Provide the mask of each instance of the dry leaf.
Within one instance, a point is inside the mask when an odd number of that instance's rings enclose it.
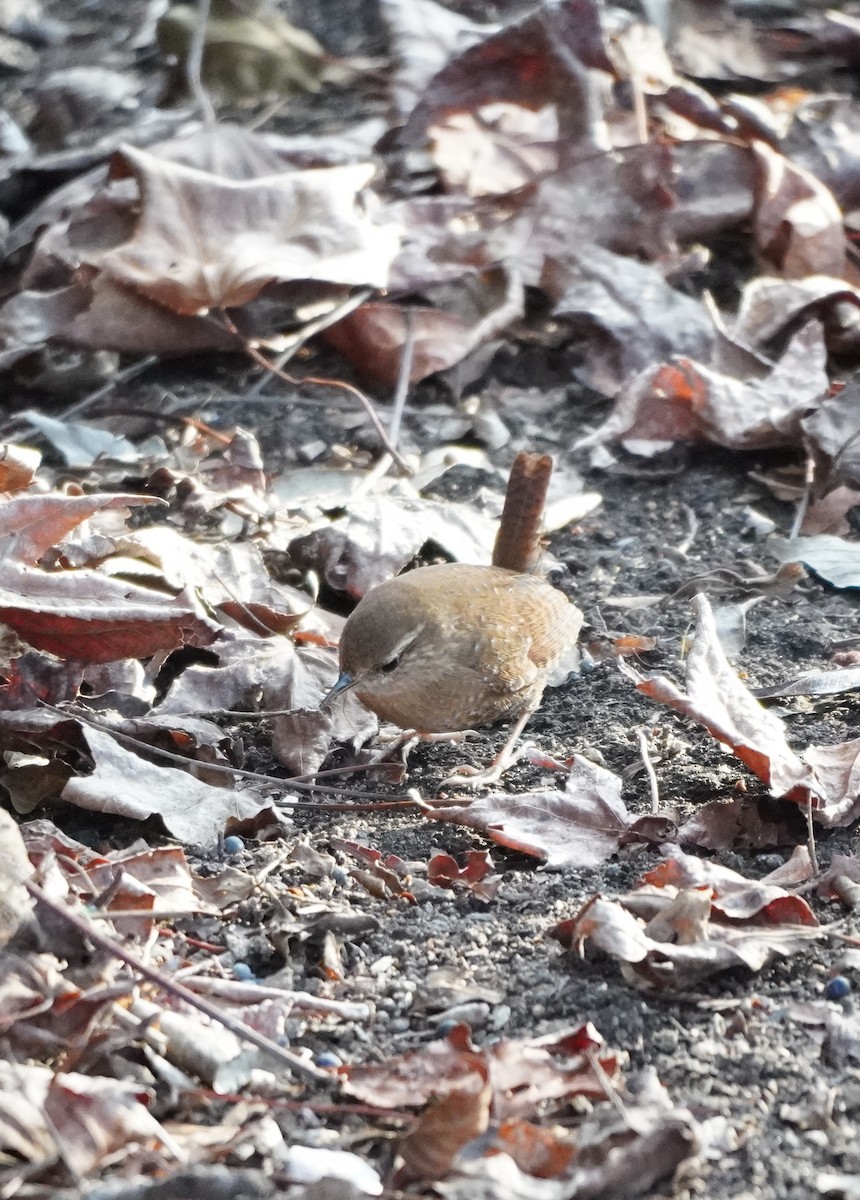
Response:
[[[52,493],[40,495],[11,497],[0,504],[0,553],[5,559],[10,557],[20,563],[36,564],[47,551],[61,541],[68,533],[97,512],[107,509],[119,509],[150,505],[163,505],[163,501],[153,497],[126,494],[79,496]]]
[[[563,792],[552,790],[519,794],[495,792],[464,803],[438,807],[425,814],[429,819],[455,822],[481,831],[498,843],[539,858],[552,867],[598,865],[617,851],[620,840],[633,822],[621,798],[621,780],[609,771],[580,756],[576,756]]]
[[[486,1068],[482,1063],[464,1080],[461,1086],[434,1103],[422,1114],[416,1125],[398,1144],[399,1163],[395,1173],[395,1186],[402,1187],[419,1180],[435,1181],[447,1175],[458,1153],[466,1143],[483,1133],[488,1128],[492,1093]]]
[[[757,449],[798,444],[800,440],[800,420],[827,391],[826,352],[820,325],[813,320],[794,336],[781,359],[764,378],[736,378],[699,363],[683,358],[639,373],[623,388],[616,401],[614,410],[601,427],[578,443],[580,448],[620,439],[647,454],[677,440],[711,442],[734,449]]]
[[[647,884],[617,902],[594,896],[574,918],[562,922],[551,931],[551,936],[582,954],[589,945],[620,961],[624,977],[647,989],[690,989],[715,973],[743,966],[756,972],[775,957],[784,957],[804,950],[810,943],[827,936],[814,919],[800,924],[789,923],[799,899],[775,887],[762,895],[761,886],[736,876],[736,890],[725,901],[755,914],[731,922],[718,907],[710,886],[695,885],[679,891],[673,884],[665,888],[666,895],[659,895],[660,887],[668,883],[657,868],[656,884]],[[642,910],[651,915],[647,922],[630,910]],[[751,889],[747,904],[744,883]]]
[[[595,244],[578,251],[571,249],[557,260],[547,260],[541,285],[556,299],[554,313],[571,324],[575,333],[586,338],[587,352],[578,373],[591,386],[612,397],[632,374],[676,354],[702,360],[709,358],[715,339],[715,327],[703,304],[670,286],[656,266],[614,253]]]
[[[544,1037],[502,1040],[480,1051],[471,1046],[466,1026],[457,1026],[447,1037],[383,1063],[344,1067],[340,1070],[344,1091],[366,1102],[389,1108],[411,1107],[467,1089],[474,1074],[488,1072],[492,1090],[492,1114],[495,1119],[532,1116],[539,1105],[549,1101],[560,1101],[575,1095],[603,1098],[607,1079],[615,1080],[619,1072],[616,1057],[603,1051],[603,1040],[591,1024],[560,1031]],[[604,1075],[594,1069],[592,1057],[596,1052]]]
[[[418,306],[403,307],[381,302],[365,304],[326,330],[324,338],[354,364],[361,374],[376,384],[391,389],[397,382],[406,344],[412,344],[412,363],[408,383],[413,384],[434,373],[448,369],[500,335],[524,311],[523,287],[510,275],[495,279],[483,278],[482,286],[473,288],[468,299],[486,305],[487,311],[472,318],[437,308]]]
[[[641,676],[623,663],[621,668],[644,694],[695,719],[740,759],[767,785],[774,796],[802,804],[811,803],[814,818],[826,826],[849,825],[860,808],[860,739],[828,747],[812,746],[799,754],[790,747],[783,721],[757,701],[728,662],[719,641],[710,604],[702,594],[693,601],[697,612],[697,632],[687,660],[687,691],[683,691],[667,677],[656,674]]]
[[[7,560],[0,564],[0,617],[28,644],[61,657],[88,663],[103,663],[120,659],[149,657],[162,650],[171,650],[183,645],[206,646],[216,639],[218,628],[199,613],[197,603],[190,597],[167,597],[157,592],[116,581],[96,571],[85,570],[48,572]]]
[[[399,232],[391,225],[376,225],[362,210],[358,196],[376,172],[372,165],[356,164],[238,181],[177,163],[140,149],[125,147],[113,168],[118,177],[132,172],[141,190],[141,213],[133,239],[103,254],[91,254],[88,260],[115,281],[178,313],[188,315],[246,304],[272,281],[316,280],[347,285],[386,286],[389,266],[398,250]]]
[[[801,278],[812,274],[842,276],[845,270],[847,244],[839,206],[828,188],[810,172],[781,155],[763,142],[753,142],[752,148],[759,167],[760,179],[755,221],[756,239],[762,251],[785,276]]]
[[[143,1102],[149,1099],[148,1090],[110,1078],[72,1073],[56,1073],[42,1067],[0,1062],[0,1095],[7,1099],[0,1099],[0,1145],[13,1149],[30,1161],[39,1162],[58,1153],[75,1176],[83,1179],[108,1156],[125,1150],[133,1141],[171,1153],[167,1138],[158,1122],[148,1113]]]
[[[13,444],[0,444],[0,492],[12,493],[29,487],[41,462],[41,453],[34,449]]]
[[[16,824],[7,812],[0,810],[0,949],[6,946],[17,930],[28,918],[32,910],[33,902],[24,886],[24,880],[30,877],[33,871],[23,840]]]
[[[209,846],[216,842],[229,818],[244,818],[253,816],[268,804],[252,790],[237,791],[227,787],[211,786],[197,779],[188,771],[166,766],[157,766],[117,743],[109,734],[86,726],[80,731],[95,765],[89,774],[72,776],[63,789],[61,798],[86,810],[111,813],[142,821],[157,814],[171,834],[186,843]]]

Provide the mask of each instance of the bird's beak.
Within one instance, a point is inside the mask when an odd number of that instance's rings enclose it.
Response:
[[[352,675],[344,671],[339,676],[334,685],[320,703],[320,708],[327,708],[335,697],[339,694],[350,688],[354,685],[355,681]]]

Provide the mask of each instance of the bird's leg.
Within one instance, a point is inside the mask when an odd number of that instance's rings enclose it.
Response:
[[[489,765],[483,769],[464,764],[453,774],[441,782],[440,788],[454,786],[476,788],[497,782],[508,768],[521,758],[522,750],[517,752],[515,748],[525,726],[533,713],[534,709],[528,709],[516,721],[504,745]]]
[[[411,751],[421,741],[429,744],[442,743],[463,743],[471,736],[477,736],[477,730],[468,730],[434,733],[421,733],[414,729],[400,731],[393,736],[377,735],[377,741],[383,746],[378,755],[373,758],[372,765],[393,759],[397,755],[401,756],[404,762]]]

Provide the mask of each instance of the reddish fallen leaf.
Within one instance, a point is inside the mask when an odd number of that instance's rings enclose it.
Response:
[[[461,868],[452,856],[444,852],[434,853],[428,864],[428,879],[434,886],[451,887],[457,882],[476,883],[484,879],[492,869],[493,865],[489,853],[485,851],[467,851],[465,855],[467,865]]]
[[[502,1142],[494,1145],[483,1155],[461,1155],[451,1176],[438,1188],[448,1200],[473,1200],[477,1197],[502,1197],[521,1200],[589,1200],[620,1197],[629,1200],[652,1193],[653,1186],[682,1168],[685,1161],[704,1153],[709,1157],[720,1158],[732,1143],[725,1133],[725,1122],[713,1132],[695,1119],[689,1110],[677,1109],[666,1103],[629,1103],[626,1099],[622,1109],[601,1105],[578,1123],[571,1140],[574,1154],[571,1168],[557,1176],[531,1175],[527,1166],[521,1167]]]
[[[462,1086],[433,1103],[421,1116],[415,1126],[398,1144],[399,1163],[394,1176],[395,1186],[402,1187],[419,1180],[437,1181],[447,1175],[459,1151],[470,1141],[488,1129],[492,1094],[486,1066],[477,1062],[473,1071],[463,1081]]]
[[[370,893],[380,899],[400,898],[415,903],[415,898],[408,889],[411,882],[411,874],[406,864],[394,854],[385,856],[376,848],[334,837],[331,841],[332,848],[348,854],[366,864],[366,869],[350,867],[350,875]]]
[[[616,71],[607,51],[598,6],[581,0],[567,0],[553,9],[531,14],[465,49],[439,71],[422,92],[421,99],[398,134],[399,143],[424,146],[428,127],[454,112],[480,113],[483,107],[499,101],[518,103],[536,110],[565,96],[563,136],[585,135],[583,125],[590,111],[584,92],[585,67],[596,67],[612,74]]]
[[[625,657],[646,653],[654,649],[657,644],[657,639],[649,636],[633,634],[626,634],[613,639],[611,644],[618,656]]]
[[[0,493],[12,493],[27,488],[34,478],[41,461],[41,455],[36,449],[11,444],[0,444]]]
[[[617,851],[620,839],[633,821],[621,798],[621,780],[609,771],[580,756],[575,756],[564,791],[550,790],[521,794],[491,793],[473,800],[437,808],[425,814],[428,819],[455,822],[481,831],[500,844],[540,858],[551,866],[592,866],[604,861]]]
[[[26,957],[7,952],[0,963],[0,1024],[5,1042],[21,1057],[54,1057],[68,1050],[70,1044],[87,1044],[98,1022],[105,1019],[112,1006],[128,998],[130,988],[126,982],[107,984],[101,981],[82,991],[63,977],[62,961],[47,953]]]
[[[0,705],[5,709],[33,709],[40,701],[55,705],[75,699],[78,694],[83,675],[83,665],[76,662],[63,662],[35,651],[28,651],[13,659],[3,668],[0,686]]]
[[[344,1091],[364,1101],[386,1108],[414,1107],[464,1089],[475,1072],[488,1072],[492,1091],[492,1114],[495,1119],[531,1116],[542,1103],[565,1100],[576,1094],[605,1099],[607,1080],[616,1081],[619,1068],[615,1056],[602,1051],[603,1040],[591,1024],[533,1039],[505,1039],[479,1051],[470,1044],[467,1027],[459,1025],[444,1038],[384,1063],[342,1067],[339,1072]],[[593,1055],[597,1055],[603,1074],[593,1066]]]
[[[185,645],[206,646],[215,640],[219,628],[202,616],[192,598],[171,597],[110,578],[98,571],[84,570],[47,572],[8,560],[0,563],[0,617],[28,644],[52,654],[86,663],[103,663],[126,658],[142,658]]]
[[[117,509],[165,503],[154,497],[121,494],[73,496],[55,493],[41,495],[13,497],[0,504],[0,537],[6,557],[31,565],[37,563],[48,550],[59,542],[73,529],[97,512],[107,509]]]
[[[542,1179],[555,1178],[567,1171],[574,1157],[574,1146],[570,1140],[563,1140],[556,1130],[544,1128],[523,1120],[509,1119],[501,1122],[496,1132],[496,1147],[510,1155],[520,1169],[531,1176]]]
[[[729,663],[720,644],[710,603],[702,594],[693,600],[697,615],[696,634],[687,659],[686,693],[667,677],[659,674],[640,675],[622,662],[622,668],[640,692],[696,720],[764,782],[774,796],[801,804],[811,804],[814,818],[826,826],[848,825],[860,810],[860,788],[857,781],[860,759],[860,738],[832,746],[811,746],[798,754],[790,747],[784,722],[758,702]]]
[[[755,221],[756,239],[761,250],[784,276],[803,277],[816,274],[840,277],[845,273],[847,243],[841,209],[829,189],[811,173],[762,142],[754,142],[752,147],[760,172]]]
[[[818,921],[805,900],[763,880],[750,880],[715,862],[674,851],[656,867],[643,876],[643,884],[662,889],[708,888],[711,892],[711,913],[736,921],[746,921],[757,918],[769,924],[792,924],[818,926]]]
[[[71,1073],[56,1073],[44,1067],[0,1062],[0,1112],[0,1146],[13,1149],[27,1160],[37,1163],[58,1154],[75,1177],[85,1177],[110,1155],[125,1151],[132,1142],[171,1154],[171,1144],[159,1124],[143,1105],[150,1098],[147,1089],[109,1078]]]
[[[487,851],[466,851],[466,866],[461,868],[451,855],[441,852],[433,855],[428,864],[428,882],[433,886],[446,888],[465,887],[481,899],[489,900],[496,894],[502,877],[490,874],[493,868],[492,859]]]
[[[610,440],[641,443],[650,450],[675,441],[706,441],[734,449],[758,449],[798,444],[801,439],[800,422],[812,405],[826,394],[830,383],[825,369],[826,351],[820,325],[812,320],[796,334],[783,355],[764,378],[736,378],[707,365],[684,358],[641,372],[632,378],[617,397],[613,411],[599,429],[579,442],[580,447],[597,445]]]
[[[391,390],[397,383],[406,344],[412,344],[412,357],[409,383],[416,383],[430,375],[454,366],[480,347],[495,340],[522,314],[524,301],[522,286],[509,276],[496,273],[476,284],[462,299],[478,310],[468,315],[425,306],[405,307],[380,302],[365,304],[325,331],[324,339],[338,350],[371,382]]]
[[[730,921],[710,885],[700,884],[679,889],[660,874],[657,868],[656,883],[647,883],[618,902],[596,896],[573,918],[560,922],[549,934],[582,956],[590,945],[620,962],[623,977],[648,989],[682,989],[692,987],[714,974],[742,966],[756,972],[772,959],[796,953],[828,934],[801,907],[805,902],[785,891],[746,880],[732,872],[735,890],[721,903],[753,914]],[[804,917],[803,923],[790,923],[799,912]],[[724,873],[718,883],[725,889],[728,882]]]

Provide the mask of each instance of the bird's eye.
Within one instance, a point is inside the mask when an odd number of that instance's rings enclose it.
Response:
[[[381,672],[387,674],[393,672],[398,667],[400,660],[400,656],[395,656],[395,657],[383,664],[379,668]]]

